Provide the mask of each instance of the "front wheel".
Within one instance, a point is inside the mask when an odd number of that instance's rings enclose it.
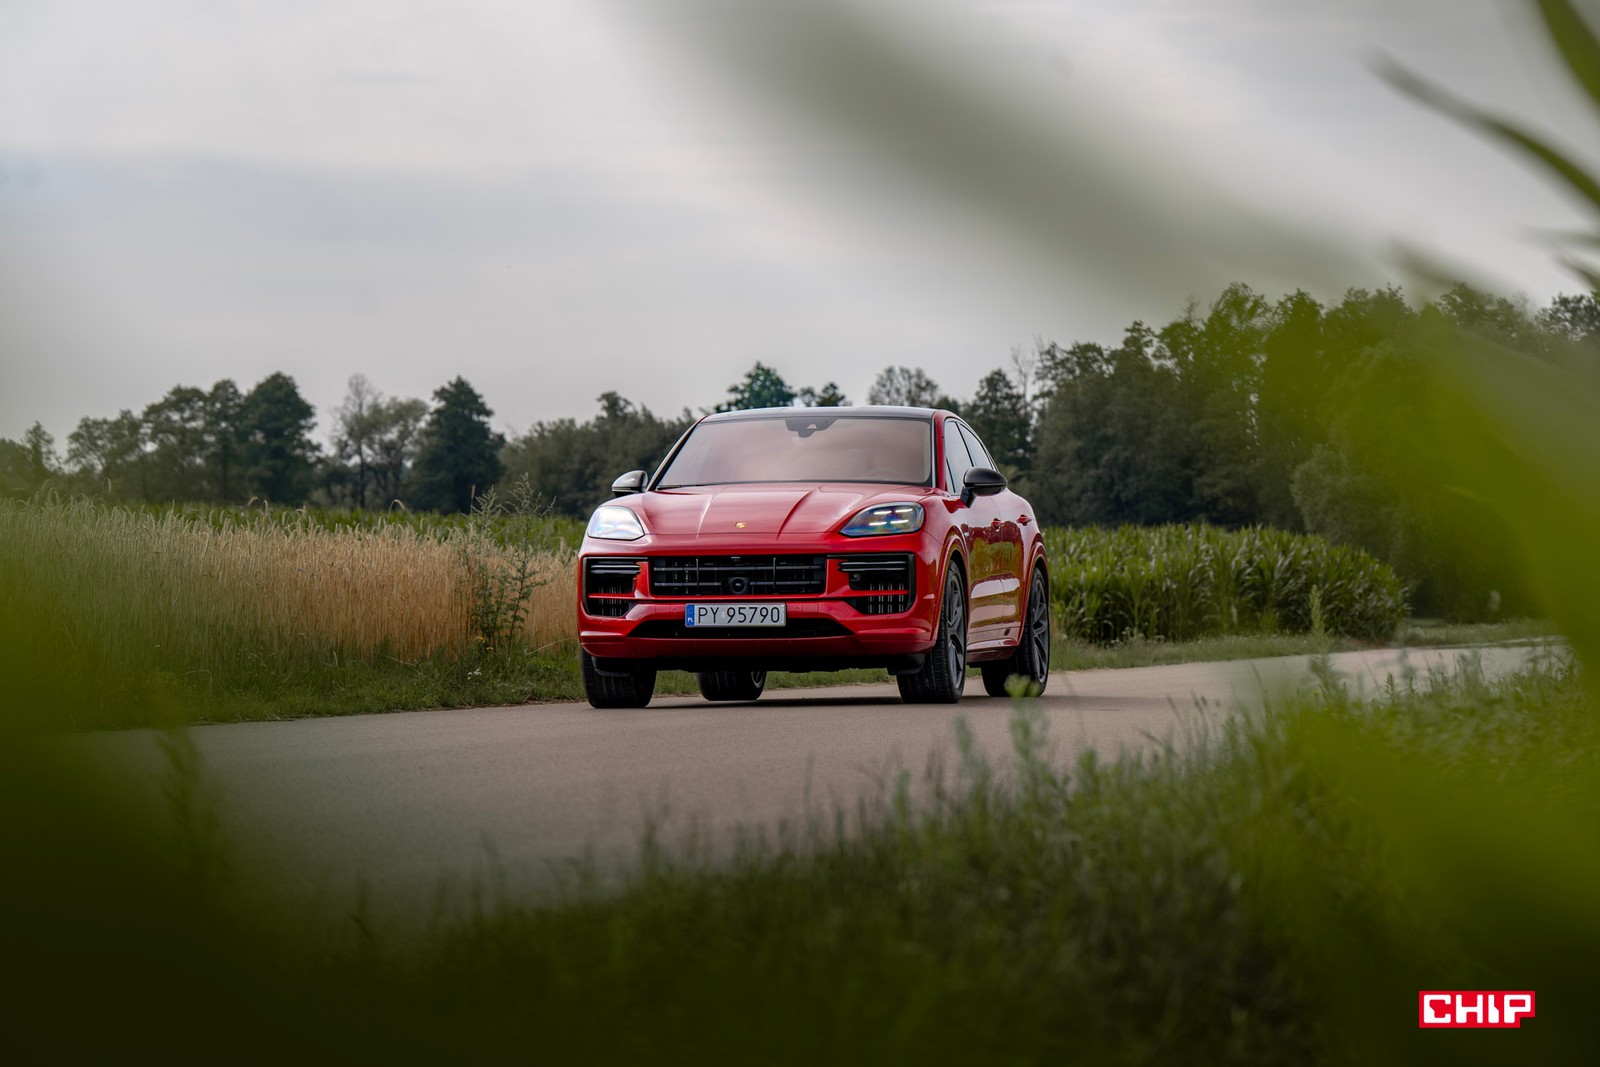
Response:
[[[1051,643],[1050,614],[1047,584],[1042,570],[1035,570],[1027,598],[1025,622],[1016,652],[1006,660],[981,665],[985,690],[990,696],[1003,697],[1008,695],[1006,685],[1011,676],[1020,676],[1030,683],[1029,688],[1033,695],[1042,694],[1048,682]]]
[[[713,701],[753,701],[759,698],[763,692],[767,676],[765,671],[718,671],[699,673],[697,677],[700,690],[705,699]]]
[[[960,700],[965,686],[967,642],[968,637],[966,592],[960,571],[952,564],[946,580],[938,630],[934,644],[927,654],[922,667],[916,672],[896,676],[901,698],[908,703],[955,703]]]
[[[655,669],[635,669],[624,671],[600,671],[588,651],[580,651],[581,673],[586,697],[593,707],[602,709],[625,708],[641,708],[647,706],[653,695],[657,674]]]

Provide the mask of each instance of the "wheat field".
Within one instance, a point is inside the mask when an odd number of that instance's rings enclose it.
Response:
[[[202,521],[178,511],[155,513],[78,502],[0,502],[0,574],[5,589],[67,647],[108,668],[154,664],[185,671],[224,669],[250,659],[270,660],[278,668],[348,657],[390,657],[402,661],[462,657],[476,641],[474,589],[483,574],[494,575],[513,569],[515,548],[502,545],[485,531],[467,527],[424,534],[400,522],[371,529],[328,529],[317,526],[227,519]],[[529,552],[534,585],[521,600],[526,623],[516,637],[533,649],[558,645],[574,636],[574,577],[570,552]]]

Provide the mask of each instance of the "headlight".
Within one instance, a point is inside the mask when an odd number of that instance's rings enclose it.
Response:
[[[616,505],[602,505],[595,510],[589,522],[586,532],[587,536],[601,539],[629,541],[638,539],[646,534],[642,524],[633,509]]]
[[[906,502],[877,505],[864,509],[854,516],[839,532],[847,536],[866,536],[914,532],[923,528],[924,510],[920,504]]]

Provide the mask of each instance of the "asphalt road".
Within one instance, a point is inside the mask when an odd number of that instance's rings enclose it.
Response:
[[[873,793],[903,767],[918,776],[934,753],[953,759],[954,718],[964,715],[984,749],[1002,758],[1009,750],[1010,702],[986,697],[975,681],[958,707],[902,705],[892,684],[774,691],[752,704],[710,704],[697,697],[661,697],[645,710],[598,711],[581,704],[547,704],[196,727],[191,733],[201,757],[200,798],[221,820],[234,880],[259,908],[319,922],[349,916],[361,900],[369,920],[393,928],[470,906],[475,890],[516,896],[547,890],[570,859],[589,853],[604,871],[634,857],[645,821],[658,821],[669,844],[694,825],[725,846],[737,826],[797,819]],[[1057,673],[1041,701],[1055,760],[1066,761],[1088,746],[1104,754],[1182,740],[1184,728],[1310,680],[1304,656],[1278,659]],[[171,778],[155,732],[143,730],[56,738],[66,764],[96,778],[126,783],[122,809],[133,832],[160,838],[171,830],[162,788]],[[1410,671],[1450,668],[1458,651],[1346,653],[1332,658],[1341,675],[1369,691]],[[1485,649],[1483,667],[1491,674],[1522,661],[1527,649]]]

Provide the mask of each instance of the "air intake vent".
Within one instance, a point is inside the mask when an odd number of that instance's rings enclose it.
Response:
[[[638,624],[629,635],[638,638],[685,638],[697,640],[718,639],[741,640],[784,640],[809,638],[850,636],[851,631],[841,623],[830,619],[799,619],[792,617],[783,629],[749,628],[724,629],[705,627],[687,628],[681,620],[650,620]]]
[[[652,557],[649,561],[651,595],[666,597],[693,597],[716,596],[751,597],[820,594],[825,590],[826,556],[745,555],[741,556],[682,556]]]
[[[839,569],[847,576],[850,590],[875,594],[850,598],[850,603],[861,613],[871,615],[895,614],[910,610],[915,598],[915,577],[914,558],[908,554],[883,554],[846,557],[840,560]]]
[[[585,560],[584,583],[584,609],[591,615],[606,617],[621,617],[626,615],[633,602],[636,579],[640,571],[641,560],[636,559],[605,557],[592,557]]]

